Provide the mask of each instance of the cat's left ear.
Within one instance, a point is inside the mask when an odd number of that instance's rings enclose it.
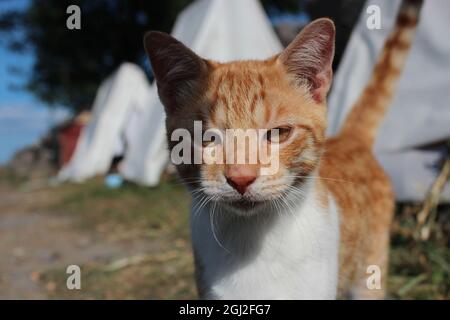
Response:
[[[332,63],[334,55],[335,29],[334,23],[329,19],[323,18],[314,21],[305,27],[290,44],[279,56],[278,59],[285,67],[287,71],[292,74],[302,83],[306,81],[313,97],[316,102],[321,103],[325,101],[327,93],[331,85],[332,77]]]
[[[201,92],[208,70],[208,66],[206,62],[187,47],[179,41],[167,34],[162,32],[151,31],[146,34],[144,38],[144,46],[149,57],[152,67],[158,88],[158,92],[167,112],[171,112],[189,102],[189,100],[195,100]]]

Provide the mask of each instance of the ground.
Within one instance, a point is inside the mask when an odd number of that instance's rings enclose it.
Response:
[[[128,184],[119,189],[109,189],[105,187],[102,178],[95,178],[83,184],[52,185],[25,182],[13,177],[4,170],[0,170],[0,299],[22,298],[30,299],[197,299],[193,276],[194,269],[190,247],[188,221],[189,196],[179,181],[175,177],[167,178],[156,188],[146,188]],[[389,299],[450,299],[450,209],[441,207],[429,241],[419,241],[415,235],[415,215],[420,206],[414,205],[399,205],[393,229],[389,283]],[[81,266],[81,290],[68,290],[66,284],[66,267],[72,264]]]

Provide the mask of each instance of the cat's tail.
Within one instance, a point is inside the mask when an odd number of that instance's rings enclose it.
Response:
[[[371,78],[360,96],[354,105],[352,110],[345,121],[339,135],[344,136],[350,135],[352,139],[357,139],[368,146],[372,146],[374,142],[378,128],[389,105],[395,92],[398,81],[414,38],[419,15],[423,0],[403,0],[397,17],[395,27],[386,41],[384,47],[375,67]]]

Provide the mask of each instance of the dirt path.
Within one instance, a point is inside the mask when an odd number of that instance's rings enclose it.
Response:
[[[142,240],[136,239],[111,240],[100,234],[94,232],[82,231],[74,227],[76,221],[68,215],[31,211],[22,203],[33,201],[33,197],[40,196],[27,193],[6,191],[0,189],[0,299],[44,299],[48,297],[48,291],[53,290],[52,286],[65,286],[65,283],[42,284],[39,280],[40,275],[49,270],[60,268],[64,269],[71,264],[81,265],[88,262],[103,261],[108,261],[132,254],[136,254],[148,250],[149,244]]]

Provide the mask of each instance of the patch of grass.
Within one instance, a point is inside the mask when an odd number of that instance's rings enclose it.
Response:
[[[391,240],[390,263],[390,274],[388,288],[392,297],[396,299],[450,299],[450,235],[447,231],[450,227],[450,207],[441,206],[438,211],[438,222],[434,227],[432,231],[432,236],[429,240],[423,241],[417,239],[414,235],[416,223],[415,221],[417,210],[409,206],[400,206],[399,211],[393,225],[393,234]]]
[[[111,232],[136,232],[140,231],[146,234],[161,237],[163,232],[166,236],[170,234],[188,238],[188,226],[190,198],[184,187],[177,181],[173,180],[163,181],[156,188],[147,188],[127,183],[119,189],[109,189],[105,187],[102,180],[97,178],[80,185],[64,185],[60,190],[61,195],[59,200],[48,209],[53,212],[59,212],[76,216],[80,222],[79,226],[85,229],[103,230],[107,229]]]
[[[54,270],[45,274],[41,279],[47,289],[48,294],[51,299],[197,299],[193,274],[193,263],[188,242],[179,242],[170,248],[155,254],[149,260],[114,271],[109,271],[104,264],[89,264],[81,267],[82,275],[81,281],[82,285],[81,290],[67,290],[66,285],[67,274],[62,270]]]
[[[105,187],[102,179],[96,178],[81,184],[65,184],[54,190],[56,199],[46,210],[56,214],[70,215],[76,218],[77,224],[84,232],[100,232],[113,237],[142,238],[152,243],[154,248],[145,261],[127,266],[115,271],[110,271],[107,267],[112,261],[91,262],[82,266],[82,290],[67,290],[66,285],[67,275],[63,269],[52,270],[42,275],[41,282],[46,286],[49,298],[76,299],[181,299],[196,298],[193,261],[190,246],[188,221],[189,217],[190,196],[177,179],[170,179],[163,181],[156,188],[148,188],[127,183],[119,189],[109,189]]]

